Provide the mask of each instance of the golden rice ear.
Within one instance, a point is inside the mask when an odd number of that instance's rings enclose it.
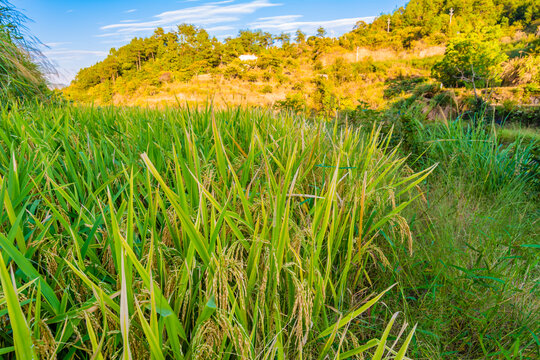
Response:
[[[376,254],[385,267],[390,267],[391,265],[389,261],[382,250],[378,246],[372,245],[369,248],[370,253],[375,260],[375,254]]]
[[[425,195],[425,191],[422,189],[420,185],[416,185],[415,187],[418,192],[418,194],[421,200],[424,205],[427,205],[428,203],[427,199]]]
[[[106,245],[103,252],[102,257],[102,261],[104,265],[106,270],[112,275],[116,275],[116,269],[112,255],[112,251],[110,245]]]
[[[199,327],[193,338],[193,355],[194,359],[206,359],[219,358],[219,355],[216,351],[223,341],[225,333],[221,329],[220,325],[214,319],[210,319],[203,323]]]
[[[194,359],[220,359],[223,354],[218,352],[225,340],[229,339],[234,346],[236,356],[240,359],[252,359],[253,355],[251,351],[251,345],[249,337],[246,332],[238,323],[234,323],[229,317],[227,313],[221,310],[217,310],[214,314],[212,318],[201,324],[198,328],[193,339],[193,353]]]
[[[393,220],[392,221],[393,224],[398,227],[399,232],[401,241],[407,240],[407,244],[409,253],[411,256],[413,253],[413,239],[409,224],[408,224],[407,220],[400,215],[395,215]]]
[[[311,315],[312,313],[314,296],[313,295],[314,290],[310,288],[307,280],[301,281],[294,275],[292,275],[293,282],[295,286],[295,293],[296,297],[292,312],[293,316],[295,319],[292,332],[299,351],[301,353],[307,342],[310,331],[310,325],[312,321]]]
[[[234,245],[225,250],[220,254],[217,253],[212,256],[211,262],[211,266],[207,271],[205,277],[206,288],[210,290],[211,294],[215,297],[218,308],[225,310],[229,309],[230,290],[234,291],[234,294],[231,294],[232,297],[238,300],[241,306],[245,305],[247,294],[247,275],[245,272],[245,265],[243,261],[235,257],[239,250],[238,246]]]
[[[176,228],[178,225],[178,218],[174,209],[171,205],[167,210],[166,214],[168,221],[163,228],[161,240],[164,245],[168,247],[174,247],[173,236],[171,232],[171,226],[176,233]]]
[[[55,357],[56,347],[56,342],[52,333],[52,332],[46,323],[42,319],[37,326],[39,326],[41,338],[35,341],[38,357],[44,359],[51,359]]]
[[[388,190],[389,194],[389,197],[392,205],[392,209],[394,209],[396,208],[396,204],[395,193],[392,188]]]

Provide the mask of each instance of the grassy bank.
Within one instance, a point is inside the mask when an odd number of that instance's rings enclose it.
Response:
[[[404,217],[410,222],[416,250],[412,256],[405,256],[407,250],[389,240],[384,253],[392,253],[391,268],[380,285],[392,282],[400,283],[400,295],[387,300],[390,307],[402,307],[411,322],[418,322],[415,345],[411,351],[412,358],[436,359],[536,359],[540,353],[538,335],[540,328],[539,308],[540,304],[539,274],[540,209],[538,199],[539,182],[538,143],[529,136],[518,136],[511,140],[501,136],[498,127],[486,125],[479,119],[477,127],[459,120],[447,123],[423,124],[415,121],[405,143],[417,155],[410,157],[415,166],[424,167],[438,161],[439,165],[426,182],[425,202],[419,202],[405,211]]]

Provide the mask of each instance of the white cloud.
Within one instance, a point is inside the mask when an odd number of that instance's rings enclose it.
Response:
[[[137,9],[128,9],[130,10],[126,10],[125,13],[133,13],[137,11]]]
[[[221,26],[215,26],[204,29],[208,32],[219,32],[232,30],[235,28],[232,26],[223,25]]]
[[[58,48],[56,47],[72,44],[69,42],[52,42],[44,44],[46,48]]]
[[[73,59],[84,58],[89,56],[102,57],[108,55],[108,53],[104,51],[85,50],[65,49],[56,49],[52,50],[46,50],[42,53],[49,58],[54,61],[61,59]]]
[[[283,15],[281,16],[265,17],[257,19],[258,20],[247,25],[251,28],[266,30],[277,32],[291,32],[300,29],[309,32],[315,32],[317,28],[321,26],[330,31],[343,30],[350,30],[359,21],[364,21],[368,22],[372,21],[375,17],[364,17],[346,18],[322,21],[303,21],[299,20],[304,16],[298,15]]]
[[[167,11],[154,16],[154,19],[149,21],[126,23],[121,23],[112,24],[101,27],[102,30],[114,31],[117,35],[134,34],[141,32],[150,31],[158,27],[169,27],[183,23],[190,23],[198,25],[208,25],[219,24],[237,21],[243,15],[249,15],[260,9],[281,5],[267,0],[253,0],[248,2],[236,4],[229,0],[217,2],[170,11]],[[105,36],[113,36],[107,34]]]

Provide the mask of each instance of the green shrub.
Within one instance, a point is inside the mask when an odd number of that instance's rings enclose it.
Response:
[[[338,83],[350,82],[354,80],[354,74],[351,65],[342,58],[339,57],[335,59],[334,64],[330,67],[329,72],[334,80]]]
[[[268,85],[266,85],[262,87],[261,92],[261,93],[265,94],[269,94],[273,92],[273,90],[272,86]]]
[[[293,85],[292,90],[297,91],[303,91],[305,89],[305,85],[303,81],[299,81],[301,82],[297,82]]]
[[[502,62],[506,59],[506,55],[500,49],[499,42],[492,36],[480,33],[471,33],[458,36],[450,40],[445,52],[444,58],[433,67],[432,75],[446,86],[452,87],[461,86],[466,86],[478,88],[496,84],[500,79],[499,77],[502,70],[501,66]]]
[[[293,93],[291,94],[287,94],[285,99],[280,101],[276,101],[276,108],[283,110],[297,114],[305,111],[307,104],[305,99],[302,93]]]

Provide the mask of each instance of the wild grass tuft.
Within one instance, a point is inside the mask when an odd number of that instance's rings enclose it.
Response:
[[[25,24],[27,18],[21,13],[7,0],[0,0],[0,100],[4,102],[8,100],[23,100],[38,97],[44,98],[48,92],[45,80],[42,73],[43,70],[51,70],[52,68],[41,52],[37,48],[40,43],[36,38],[29,36]]]

